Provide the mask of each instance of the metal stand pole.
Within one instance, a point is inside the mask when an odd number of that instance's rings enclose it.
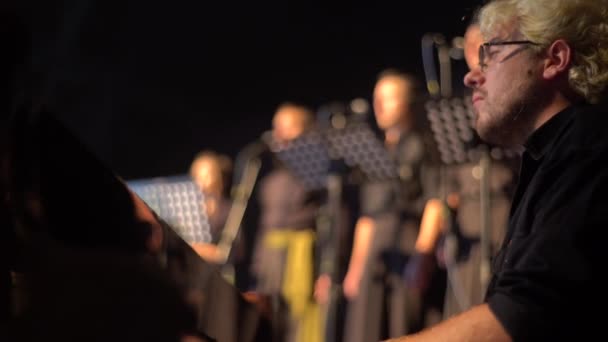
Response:
[[[481,257],[480,266],[480,283],[482,291],[486,289],[490,276],[490,233],[491,229],[490,218],[491,201],[490,190],[490,174],[491,160],[487,146],[482,146],[481,151],[481,156],[479,164],[480,170],[480,229],[481,227],[480,236],[480,253]]]
[[[233,196],[233,203],[231,207],[223,230],[218,244],[218,248],[221,258],[221,264],[226,266],[230,254],[235,240],[239,232],[249,199],[256,183],[259,172],[261,166],[261,162],[259,158],[248,159],[241,181],[235,189]]]
[[[341,290],[335,283],[338,273],[337,261],[339,256],[340,244],[341,211],[342,185],[342,179],[340,175],[336,174],[329,174],[327,182],[328,201],[324,218],[319,222],[318,229],[320,237],[325,243],[320,262],[320,273],[329,275],[332,282],[330,289],[329,297],[325,309],[325,323],[324,342],[335,342],[337,334],[337,328],[336,323],[338,302]]]

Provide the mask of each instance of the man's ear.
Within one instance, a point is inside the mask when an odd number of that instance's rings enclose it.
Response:
[[[569,66],[570,66],[572,58],[572,50],[569,44],[564,39],[560,39],[553,42],[547,49],[545,56],[543,67],[543,77],[547,80],[552,80],[567,72]]]

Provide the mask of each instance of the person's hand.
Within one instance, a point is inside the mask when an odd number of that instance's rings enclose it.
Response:
[[[361,275],[359,271],[355,270],[349,270],[344,278],[343,285],[343,291],[344,295],[347,299],[352,300],[358,296],[359,292],[360,285],[361,279]]]
[[[423,291],[427,289],[429,285],[435,265],[434,256],[433,254],[415,253],[409,259],[405,267],[404,274],[404,280],[409,287]]]
[[[248,302],[256,307],[259,312],[266,317],[271,317],[272,313],[272,305],[269,297],[254,291],[249,291],[242,293],[243,298]]]
[[[320,304],[325,304],[329,301],[329,297],[332,284],[331,285],[331,280],[330,276],[326,274],[322,274],[315,282],[314,295],[315,300]]]
[[[221,254],[217,246],[212,244],[204,243],[193,243],[191,246],[198,255],[206,261],[210,263],[220,263],[221,259]]]

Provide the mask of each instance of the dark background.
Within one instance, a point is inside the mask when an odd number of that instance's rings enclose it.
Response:
[[[386,67],[395,67],[413,73],[423,79],[420,38],[427,32],[439,32],[449,38],[463,34],[466,24],[463,20],[480,1],[443,1],[439,0],[388,2],[377,1],[358,4],[347,2],[276,1],[270,2],[218,2],[178,0],[170,1],[149,0],[111,1],[105,0],[31,1],[18,5],[33,33],[31,60],[42,87],[52,100],[52,107],[90,148],[120,176],[130,179],[185,173],[194,154],[201,149],[213,149],[233,156],[246,144],[256,139],[269,128],[273,111],[283,101],[297,101],[315,109],[331,100],[348,101],[357,97],[370,98],[377,73]]]

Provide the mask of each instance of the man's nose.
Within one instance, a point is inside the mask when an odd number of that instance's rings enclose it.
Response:
[[[485,77],[480,68],[476,67],[476,68],[472,69],[466,74],[464,78],[464,85],[470,88],[477,88],[482,85],[485,81]]]

